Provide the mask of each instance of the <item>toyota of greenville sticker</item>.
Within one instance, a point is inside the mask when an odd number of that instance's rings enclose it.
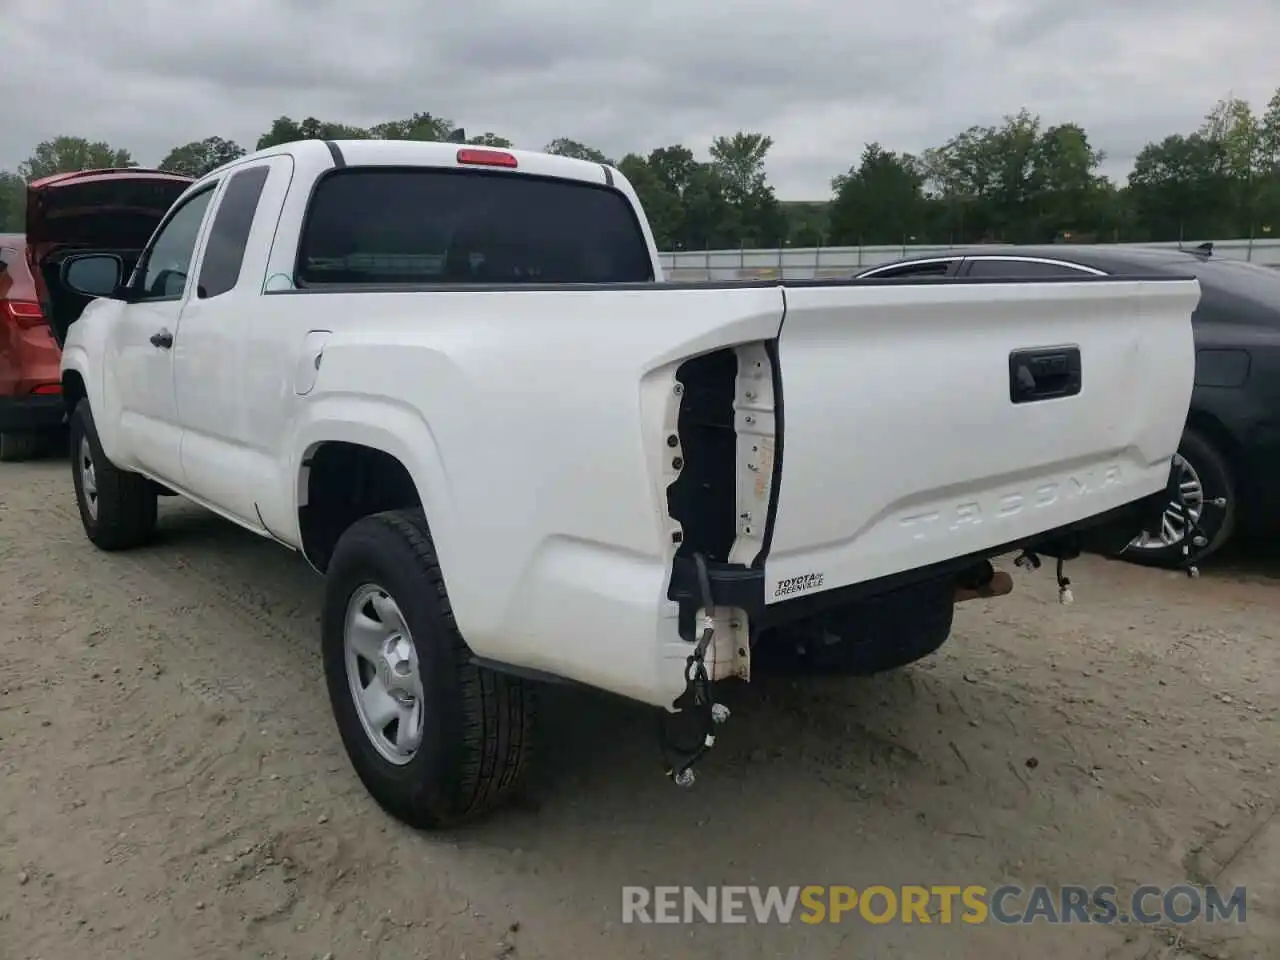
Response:
[[[783,579],[778,581],[773,595],[775,599],[804,592],[821,587],[824,581],[825,575],[820,572],[813,572]]]

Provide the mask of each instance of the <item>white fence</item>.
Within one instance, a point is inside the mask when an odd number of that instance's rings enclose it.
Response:
[[[719,280],[835,278],[846,277],[861,269],[909,256],[945,253],[956,248],[943,246],[894,246],[881,246],[690,251],[669,251],[659,254],[668,280]],[[1214,257],[1248,261],[1280,268],[1280,239],[1267,239],[1214,240]],[[1140,244],[1117,244],[1113,246],[1179,249],[1179,242]],[[1198,242],[1184,242],[1181,246],[1188,249],[1196,246]]]

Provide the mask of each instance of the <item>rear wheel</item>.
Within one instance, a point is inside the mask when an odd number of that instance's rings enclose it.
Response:
[[[1177,474],[1182,506],[1198,523],[1205,542],[1201,546],[1192,545],[1189,556],[1185,558],[1181,550],[1189,532],[1174,503],[1165,511],[1158,529],[1141,531],[1118,555],[1123,559],[1146,566],[1173,568],[1188,562],[1197,563],[1209,558],[1225,544],[1234,530],[1236,516],[1235,483],[1226,458],[1207,438],[1191,427],[1185,431],[1172,467]]]
[[[523,779],[532,749],[533,692],[525,681],[475,666],[455,622],[422,510],[384,512],[357,521],[340,537],[328,570],[322,625],[322,647],[328,691],[339,732],[356,773],[373,798],[393,816],[415,827],[434,828],[456,825],[484,814],[511,796]]]
[[[71,417],[69,434],[74,487],[83,527],[90,541],[103,550],[113,551],[131,548],[147,542],[154,533],[157,521],[157,498],[152,482],[139,474],[116,467],[103,452],[87,399],[80,401]]]
[[[29,460],[39,456],[43,451],[42,437],[38,434],[32,433],[24,433],[2,432],[0,436],[0,462],[15,462]]]

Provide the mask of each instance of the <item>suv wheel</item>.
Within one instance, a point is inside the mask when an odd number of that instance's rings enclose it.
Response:
[[[1228,541],[1234,529],[1236,516],[1235,483],[1227,460],[1211,442],[1192,428],[1187,428],[1171,468],[1179,474],[1180,495],[1185,509],[1198,519],[1204,542],[1191,548],[1189,555],[1184,558],[1182,548],[1188,532],[1175,509],[1166,510],[1159,530],[1144,530],[1120,552],[1120,558],[1139,564],[1156,567],[1175,568],[1187,562],[1198,563],[1213,555]]]

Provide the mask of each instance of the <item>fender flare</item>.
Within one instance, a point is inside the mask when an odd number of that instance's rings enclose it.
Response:
[[[454,541],[452,498],[443,459],[428,422],[414,408],[387,399],[349,395],[333,395],[314,399],[307,407],[305,416],[297,430],[289,467],[297,539],[301,543],[298,509],[306,502],[307,464],[316,450],[326,442],[344,442],[376,449],[397,459],[408,473],[431,525],[433,539],[443,567],[447,568]]]

